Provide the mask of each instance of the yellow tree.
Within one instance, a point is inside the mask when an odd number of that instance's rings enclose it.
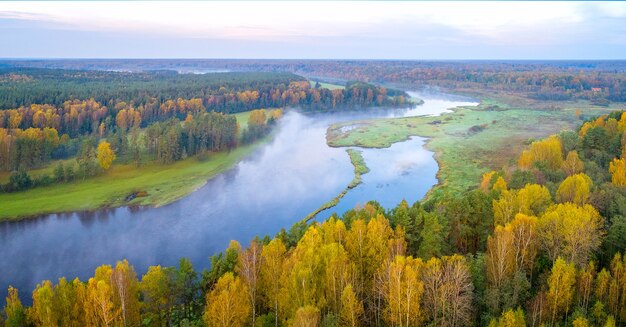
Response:
[[[544,250],[549,258],[554,261],[557,257],[561,256],[581,267],[587,263],[590,255],[598,249],[602,235],[603,219],[597,211],[591,205],[578,206],[571,203],[565,203],[552,206],[539,218],[538,225],[538,234],[542,249]]]
[[[532,273],[536,256],[538,251],[537,225],[538,219],[533,216],[529,216],[522,214],[517,214],[515,218],[508,226],[512,232],[513,240],[512,244],[514,253],[516,271],[523,271],[529,275]]]
[[[552,199],[549,190],[544,186],[536,184],[527,184],[517,192],[516,197],[519,208],[519,212],[528,215],[533,215],[537,216],[543,213],[552,203]]]
[[[610,163],[609,170],[611,174],[612,178],[612,184],[620,186],[626,186],[626,158],[617,159],[617,158]]]
[[[167,270],[159,265],[155,266],[150,266],[147,272],[142,277],[140,285],[140,289],[143,296],[143,308],[150,320],[159,325],[163,324],[164,314],[168,311],[171,304],[170,287],[170,279]]]
[[[561,203],[568,202],[574,203],[579,205],[583,205],[587,203],[589,198],[592,181],[590,177],[583,173],[580,173],[567,177],[559,186],[556,193],[556,200]]]
[[[490,321],[489,327],[525,327],[526,325],[524,313],[522,309],[518,308],[517,310],[510,309],[505,312],[503,312],[500,318],[496,320],[495,318]]]
[[[357,297],[355,293],[352,288],[352,284],[348,284],[342,291],[341,301],[340,322],[340,326],[347,327],[355,327],[360,326],[360,320],[364,312],[363,305],[361,301]]]
[[[611,263],[611,280],[608,286],[608,293],[607,295],[608,299],[607,303],[610,311],[616,318],[620,322],[626,322],[626,256],[622,257],[621,253],[616,253]]]
[[[562,144],[560,138],[557,136],[553,136],[539,141],[533,142],[528,150],[523,151],[519,159],[518,164],[521,168],[528,169],[532,168],[537,163],[543,163],[549,168],[555,170],[561,168],[563,160],[562,155]]]
[[[472,317],[472,300],[473,286],[468,265],[465,258],[459,255],[453,255],[440,258],[432,258],[424,264],[424,268],[421,275],[421,278],[424,285],[423,303],[426,316],[434,326],[461,326],[470,325]]]
[[[320,319],[320,313],[319,309],[314,306],[309,305],[298,308],[292,321],[291,326],[296,327],[314,327],[318,326]]]
[[[566,159],[563,163],[562,168],[566,175],[569,176],[579,173],[583,170],[584,166],[584,163],[580,159],[577,152],[573,150],[568,153]]]
[[[366,224],[364,220],[358,219],[353,222],[350,229],[346,235],[346,247],[350,260],[355,264],[356,276],[355,284],[353,284],[355,291],[361,298],[366,298],[366,295],[372,295],[375,287],[373,280],[375,274],[386,260],[390,258],[391,247],[388,244],[393,237],[394,233],[389,225],[389,221],[383,215],[379,214],[374,217]],[[364,211],[368,210],[367,205]]]
[[[102,142],[98,145],[97,152],[97,159],[99,164],[104,170],[108,170],[110,167],[112,163],[116,158],[115,154],[111,148],[109,143],[107,142]]]
[[[494,221],[496,225],[504,225],[512,220],[516,214],[521,213],[527,215],[539,215],[545,211],[552,203],[550,192],[546,187],[536,184],[527,184],[524,188],[517,190],[503,191],[498,199],[493,201]]]
[[[264,109],[258,109],[256,110],[252,110],[249,115],[248,120],[248,125],[265,125],[267,120],[266,113]]]
[[[86,311],[90,313],[87,320],[93,325],[104,326],[111,326],[118,317],[120,311],[115,309],[113,301],[113,291],[110,285],[106,281],[93,278],[90,277],[87,288],[87,300],[89,305]]]
[[[85,310],[84,306],[85,298],[85,285],[77,278],[70,282],[67,282],[65,278],[60,278],[58,284],[54,286],[55,298],[55,305],[57,308],[59,324],[63,326],[80,327],[85,326]]]
[[[281,276],[286,253],[286,249],[283,243],[279,238],[275,238],[267,245],[262,248],[261,253],[261,266],[260,270],[261,290],[267,302],[267,306],[273,308],[275,316],[275,325],[278,326],[279,316],[279,303],[280,291],[282,286],[281,281]]]
[[[583,317],[579,317],[573,321],[573,327],[588,327],[589,325],[589,324],[588,320]]]
[[[37,326],[48,327],[53,327],[58,325],[57,317],[54,305],[54,293],[52,284],[48,279],[41,284],[38,284],[36,288],[33,292],[33,304],[29,311],[30,320],[34,321]]]
[[[585,310],[587,310],[590,300],[592,293],[596,269],[593,262],[589,262],[585,268],[580,270],[577,285],[578,305]]]
[[[501,192],[507,190],[507,184],[505,180],[500,176],[499,176],[493,186],[493,190]]]
[[[487,172],[482,175],[482,179],[480,185],[480,189],[484,192],[488,192],[490,188],[488,187],[491,185],[491,181],[495,173],[495,171],[491,171]]]
[[[512,277],[515,271],[515,252],[513,246],[514,236],[512,231],[510,225],[505,226],[496,226],[493,236],[489,236],[487,242],[486,260],[487,278],[491,285],[498,289],[503,285],[504,281]]]
[[[394,261],[389,266],[385,286],[385,299],[387,305],[385,311],[385,319],[390,326],[418,326],[422,320],[422,315],[420,303],[424,287],[423,283],[418,278],[422,264],[420,259],[414,259],[410,257],[396,256]]]
[[[320,251],[322,244],[322,239],[319,231],[316,226],[311,226],[302,237],[292,254],[286,261],[283,269],[286,271],[286,276],[283,293],[280,297],[281,305],[286,311],[286,317],[293,316],[298,308],[310,305],[316,306],[323,305],[323,286],[324,270],[323,259]]]
[[[514,190],[509,191],[505,190],[501,192],[499,199],[494,199],[492,202],[493,211],[494,215],[494,224],[503,226],[507,223],[512,220],[515,215],[520,212],[520,205],[517,196],[517,192]]]
[[[6,298],[6,303],[4,309],[6,316],[5,326],[10,327],[18,327],[27,326],[27,320],[26,311],[22,305],[16,288],[9,286],[8,290],[8,294]]]
[[[255,326],[256,314],[256,308],[258,285],[261,266],[261,261],[262,245],[257,240],[253,240],[248,248],[244,250],[239,249],[238,260],[236,267],[236,271],[246,285],[248,292],[249,300],[252,310],[252,325]]]
[[[233,327],[244,326],[249,321],[250,309],[250,304],[248,295],[248,291],[246,286],[239,277],[235,277],[231,272],[227,272],[220,278],[211,292],[207,294],[205,311],[204,316],[204,320],[209,327],[218,326]]]
[[[123,326],[136,326],[140,324],[139,299],[139,283],[133,267],[129,265],[128,260],[118,261],[111,274],[110,283],[113,289],[115,306],[120,309],[120,313]]]
[[[281,109],[272,109],[274,110],[270,110],[269,113],[270,118],[274,119],[275,120],[279,120],[283,115],[283,110]]]
[[[323,259],[324,271],[324,277],[323,281],[324,295],[327,304],[332,312],[339,315],[341,307],[341,298],[343,289],[352,282],[353,270],[347,254],[343,247],[338,243],[324,244],[320,250]]]
[[[552,268],[550,277],[548,279],[548,286],[547,299],[548,309],[551,315],[551,323],[553,326],[556,320],[560,315],[568,312],[572,303],[574,293],[574,289],[576,281],[576,270],[573,263],[568,263],[559,257],[555,262]]]

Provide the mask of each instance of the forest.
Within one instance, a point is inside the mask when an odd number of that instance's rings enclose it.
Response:
[[[493,60],[437,61],[385,60],[182,60],[98,60],[84,61],[61,60],[57,61],[9,61],[6,65],[20,65],[36,67],[104,69],[121,66],[130,69],[155,69],[163,67],[170,69],[193,69],[201,67],[212,67],[216,69],[279,72],[290,72],[304,76],[332,79],[357,80],[379,83],[409,86],[437,86],[449,89],[473,92],[479,90],[484,93],[499,91],[513,92],[532,99],[560,101],[564,100],[585,99],[600,105],[606,105],[611,102],[626,102],[626,82],[624,78],[625,67],[623,61],[595,61],[589,60],[578,61],[556,60],[552,61],[510,60],[497,61]]]
[[[130,72],[123,72],[84,70],[70,70],[12,67],[0,69],[0,109],[13,109],[38,104],[46,104],[61,108],[66,101],[91,99],[111,109],[123,102],[154,111],[169,101],[180,99],[200,99],[207,110],[228,113],[247,111],[253,109],[272,107],[299,106],[328,110],[349,107],[357,107],[391,105],[403,101],[406,95],[403,91],[389,90],[364,83],[354,83],[345,90],[330,90],[322,88],[312,88],[305,78],[290,73],[272,72],[234,72],[199,74],[186,74],[165,70]]]
[[[87,281],[61,279],[57,282],[43,281],[32,293],[32,307],[21,304],[17,289],[9,288],[4,317],[6,326],[137,326],[142,325],[285,326],[620,326],[626,323],[626,112],[615,112],[586,120],[577,131],[566,131],[531,143],[520,155],[515,165],[485,173],[478,187],[452,197],[443,195],[410,205],[404,201],[388,211],[374,201],[322,222],[300,223],[273,236],[253,239],[247,247],[232,241],[225,252],[211,257],[211,269],[198,274],[187,259],[181,259],[178,267],[153,266],[140,278],[128,262],[100,266]]]
[[[47,185],[95,175],[101,172],[97,163],[99,156],[128,159],[138,165],[147,159],[166,164],[194,155],[233,150],[239,143],[248,144],[267,134],[271,125],[282,115],[282,109],[264,111],[252,119],[245,130],[241,130],[235,118],[226,114],[273,108],[299,107],[306,111],[344,110],[378,106],[404,106],[408,104],[405,92],[364,83],[350,82],[343,88],[330,90],[319,85],[312,86],[307,79],[288,73],[246,73],[180,74],[170,71],[130,72],[88,71],[29,68],[0,68],[0,108],[5,107],[0,112],[0,171],[13,172],[9,182],[2,186],[1,190],[8,193],[40,185]],[[78,164],[67,167],[58,166],[54,175],[33,180],[27,175],[29,170],[46,167],[51,161],[74,158]],[[105,170],[110,166],[111,162],[99,166]],[[107,143],[100,148],[99,142]]]

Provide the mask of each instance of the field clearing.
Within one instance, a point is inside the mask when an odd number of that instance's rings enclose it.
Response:
[[[340,89],[345,89],[345,86],[343,85],[328,83],[323,82],[319,82],[321,88],[326,88],[331,90]],[[311,85],[311,87],[315,87],[316,81],[310,81]]]
[[[488,170],[501,168],[511,163],[531,140],[545,137],[563,130],[576,128],[582,121],[575,115],[579,108],[584,116],[599,115],[622,107],[607,108],[584,105],[553,110],[536,110],[512,108],[494,100],[483,100],[479,106],[457,108],[454,112],[435,117],[412,117],[356,121],[332,125],[327,132],[327,142],[332,147],[346,147],[353,146],[369,148],[378,148],[389,147],[394,143],[406,140],[411,136],[429,137],[426,147],[434,152],[439,166],[438,178],[440,183],[428,194],[450,193],[455,194],[476,186],[480,181],[481,175]]]

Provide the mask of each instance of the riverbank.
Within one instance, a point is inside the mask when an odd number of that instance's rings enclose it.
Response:
[[[201,187],[211,178],[226,171],[250,154],[261,145],[270,141],[274,134],[271,134],[252,144],[238,147],[230,152],[210,153],[206,159],[201,160],[194,156],[166,165],[151,160],[137,168],[133,163],[116,163],[106,173],[86,179],[34,188],[20,192],[0,194],[0,221],[25,219],[46,214],[79,211],[90,211],[98,209],[125,206],[152,206],[157,207],[171,203],[187,195]],[[56,162],[47,167],[29,172],[32,177],[52,174]],[[247,127],[248,112],[233,114],[242,128]],[[73,163],[75,159],[67,159],[64,163]],[[8,179],[8,174],[4,174],[0,179]]]
[[[345,189],[331,200],[327,202],[311,213],[304,218],[302,222],[307,222],[312,219],[316,216],[323,211],[331,208],[337,205],[341,199],[345,196],[347,192],[362,183],[362,175],[363,175],[369,172],[369,168],[366,165],[360,150],[350,149],[346,150],[350,158],[351,163],[354,167],[354,177]]]
[[[389,147],[394,143],[407,140],[412,136],[428,137],[426,147],[435,153],[435,158],[439,165],[438,178],[439,184],[429,192],[429,196],[448,194],[453,195],[476,186],[480,181],[481,174],[489,170],[498,169],[511,163],[531,139],[542,138],[564,129],[572,129],[582,122],[577,115],[577,110],[583,115],[598,115],[617,108],[606,108],[593,106],[586,103],[547,110],[534,110],[514,107],[491,99],[483,99],[477,107],[460,107],[439,116],[425,116],[364,120],[335,124],[327,129],[327,144],[333,147],[347,147],[382,148]]]
[[[192,157],[167,165],[152,162],[138,168],[131,164],[115,165],[105,174],[88,179],[36,188],[21,192],[0,194],[0,201],[2,209],[0,213],[0,220],[16,220],[45,214],[78,211],[87,211],[101,208],[138,205],[161,206],[177,200],[201,187],[211,178],[230,169],[235,164],[247,156],[260,145],[267,141],[269,137],[253,144],[239,147],[230,152],[211,153],[206,161],[201,161],[196,157]],[[127,202],[127,197],[133,194],[141,195]]]

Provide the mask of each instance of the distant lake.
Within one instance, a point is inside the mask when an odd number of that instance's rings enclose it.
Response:
[[[30,304],[30,295],[36,284],[47,278],[55,282],[62,276],[84,280],[93,274],[94,269],[101,264],[115,264],[117,260],[128,259],[140,275],[151,265],[175,266],[181,257],[189,257],[197,270],[210,267],[209,257],[224,250],[232,238],[245,245],[255,236],[274,235],[282,228],[286,229],[341,192],[353,178],[353,167],[344,148],[333,148],[326,145],[325,134],[328,127],[334,123],[366,118],[411,116],[424,114],[436,115],[456,106],[477,105],[473,100],[454,98],[441,94],[412,94],[425,100],[425,104],[408,109],[373,109],[357,112],[326,114],[304,114],[295,110],[289,111],[279,123],[275,138],[227,172],[212,179],[203,187],[180,200],[159,208],[134,208],[124,207],[87,213],[51,214],[37,219],[0,223],[0,246],[3,260],[0,260],[0,295],[4,298],[8,284],[20,289],[22,300]],[[316,219],[323,220],[333,212],[342,213],[349,209],[373,199],[388,207],[394,207],[404,198],[411,203],[422,198],[436,182],[437,164],[431,152],[423,148],[424,138],[414,137],[407,141],[397,143],[386,149],[363,149],[363,156],[371,171],[363,177],[363,183],[349,191],[336,207],[321,213]]]

